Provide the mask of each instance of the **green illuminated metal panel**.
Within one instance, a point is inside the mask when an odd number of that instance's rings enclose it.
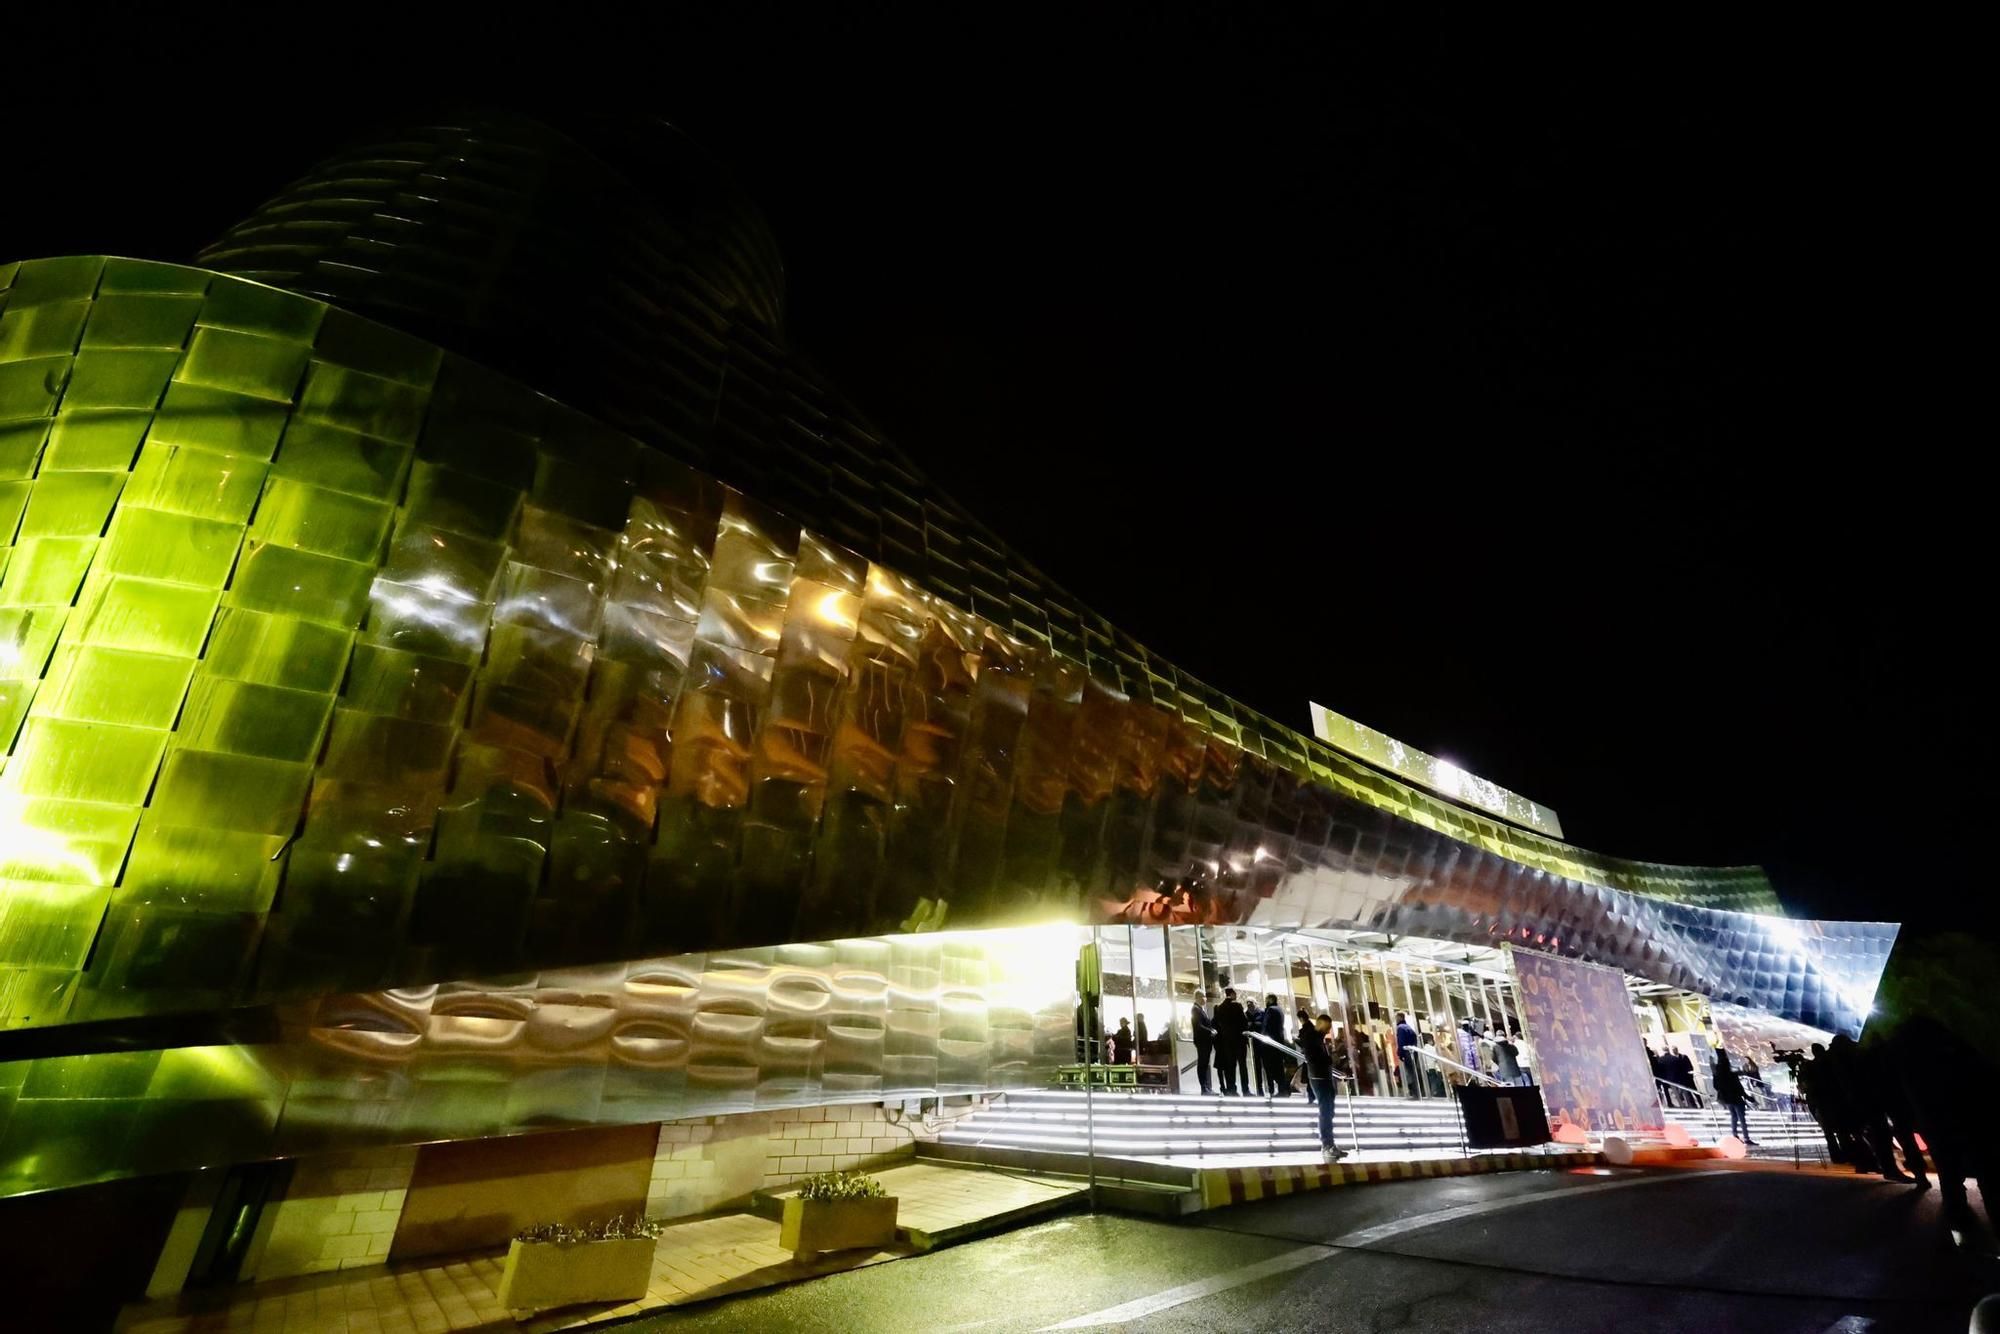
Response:
[[[1239,708],[1071,605],[1032,599],[978,532],[908,532],[884,512],[881,543],[926,563],[928,583],[871,560],[518,384],[323,303],[224,275],[124,260],[63,259],[14,266],[0,313],[0,806],[7,882],[47,887],[0,924],[1,1025],[38,1026],[737,942],[1115,913],[1263,914],[1288,901],[1301,922],[1326,915],[1314,877],[1355,871],[1424,887],[1469,916],[1513,893],[1538,916],[1547,878],[1667,900],[1769,895],[1757,876],[1615,863],[1438,801]],[[1462,847],[1486,859],[1505,886],[1475,888]],[[1395,822],[1389,838],[1361,831],[1367,811]],[[963,579],[963,604],[935,591]]]
[[[281,1040],[0,1062],[0,1194],[344,1144],[682,1116],[741,1106],[1001,1088],[1068,1046],[1070,939],[1032,949],[1063,999],[1042,1034],[1036,1007],[996,1004],[984,1042],[947,1041],[915,996],[956,989],[951,1005],[1038,963],[1000,963],[944,928],[1107,919],[1347,925],[1471,940],[1518,934],[1829,1028],[1858,1022],[1894,928],[1781,920],[1719,909],[1776,907],[1762,874],[1620,863],[1443,801],[1254,714],[1148,653],[922,493],[895,456],[788,380],[786,402],[715,401],[716,445],[786,462],[775,492],[814,500],[809,527],[512,380],[321,302],[219,273],[85,257],[0,266],[0,1023],[26,1028],[280,1001]],[[692,359],[640,359],[684,425],[725,368],[768,377],[780,351],[711,309],[714,344]],[[722,1042],[696,1020],[769,1008],[770,1029]],[[824,997],[862,1009],[837,1025],[801,1016]],[[495,1043],[501,1009],[532,1015]],[[583,1022],[607,1025],[603,1042],[571,1042]],[[744,299],[776,309],[762,277]]]

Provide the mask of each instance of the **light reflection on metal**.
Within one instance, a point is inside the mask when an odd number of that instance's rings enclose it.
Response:
[[[193,268],[87,257],[0,266],[0,504],[14,538],[0,582],[0,739],[11,749],[0,777],[0,1023],[16,1028],[306,996],[599,960],[875,933],[1066,919],[1354,926],[1477,943],[1516,939],[1837,1031],[1859,1026],[1894,928],[1778,919],[1762,874],[1619,863],[1476,817],[1242,710],[1093,619],[1069,651],[1022,619],[985,617],[531,391],[425,344],[309,299]],[[1042,623],[1075,615],[1051,596]]]
[[[0,1064],[10,1116],[0,1119],[0,1195],[336,1147],[415,1142],[570,1126],[624,1124],[836,1101],[927,1097],[1048,1084],[1072,1054],[1072,967],[1083,928],[1058,926],[788,945],[547,971],[487,982],[457,982],[320,998],[283,1007],[283,1040],[267,1043],[57,1057]]]
[[[1465,770],[1447,760],[1435,757],[1315,703],[1308,703],[1314,737],[1339,750],[1453,800],[1558,839],[1562,837],[1561,821],[1553,810]]]

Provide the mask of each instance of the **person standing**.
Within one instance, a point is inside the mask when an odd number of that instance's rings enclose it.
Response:
[[[1859,1088],[1863,1130],[1884,1179],[1928,1190],[1930,1185],[1924,1166],[1924,1159],[1914,1140],[1908,1099],[1885,1042],[1857,1049],[1856,1054],[1862,1079]],[[1908,1170],[1898,1168],[1894,1149],[1900,1143]]]
[[[1811,1047],[1812,1058],[1801,1061],[1796,1081],[1806,1101],[1809,1112],[1822,1131],[1830,1163],[1846,1162],[1846,1156],[1840,1140],[1831,1079],[1832,1066],[1823,1044],[1813,1043]]]
[[[1434,1032],[1425,1031],[1421,1036],[1421,1046],[1419,1050],[1424,1053],[1422,1064],[1427,1074],[1427,1084],[1432,1097],[1443,1098],[1448,1096],[1443,1070],[1431,1056],[1438,1054]]]
[[[1996,1224],[1995,1201],[2000,1199],[2000,1155],[1992,1146],[1992,1109],[2000,1099],[2000,1069],[1964,1036],[1931,1014],[1919,1012],[1899,1026],[1894,1037],[1895,1059],[1913,1115],[1912,1133],[1921,1135],[1941,1192],[1939,1219],[1951,1230],[1977,1236],[1980,1228],[1965,1185],[1968,1179],[1977,1183],[1989,1234]]]
[[[1139,1012],[1134,1021],[1134,1039],[1133,1064],[1144,1063],[1146,1056],[1145,1050],[1149,1042],[1149,1033],[1145,1015]]]
[[[1395,1030],[1395,1040],[1405,1096],[1413,1098],[1421,1097],[1421,1080],[1417,1051],[1420,1041],[1416,1028],[1411,1024],[1408,1014],[1398,1012]]]
[[[1302,1031],[1300,1046],[1317,1112],[1318,1132],[1324,1156],[1330,1161],[1338,1161],[1346,1155],[1334,1145],[1333,1128],[1335,1089],[1333,1052],[1328,1038],[1332,1025],[1331,1014],[1322,1012],[1313,1025]]]
[[[1832,1115],[1836,1124],[1835,1133],[1849,1166],[1859,1175],[1873,1175],[1880,1169],[1865,1129],[1864,1077],[1860,1064],[1858,1045],[1846,1034],[1837,1034],[1827,1046],[1825,1058],[1829,1066]]]
[[[1524,1086],[1533,1085],[1535,1078],[1536,1058],[1532,1047],[1525,1037],[1518,1023],[1509,1023],[1509,1039],[1517,1049],[1516,1060],[1521,1070],[1520,1084]]]
[[[1297,1017],[1298,1025],[1293,1046],[1302,1052],[1305,1048],[1305,1035],[1313,1026],[1308,1008],[1302,1005],[1298,1008]],[[1304,1086],[1309,1103],[1316,1101],[1316,1095],[1309,1073]]]
[[[1283,1052],[1277,1048],[1260,1044],[1265,1096],[1289,1096],[1291,1089],[1285,1077]],[[1284,1015],[1274,994],[1267,994],[1266,1006],[1262,1014],[1261,1031],[1271,1042],[1286,1046]]]
[[[1520,1085],[1525,1082],[1518,1062],[1518,1048],[1503,1032],[1497,1031],[1493,1041],[1494,1053],[1495,1075],[1505,1085]]]
[[[1211,1060],[1215,1045],[1215,1029],[1208,1010],[1210,998],[1208,991],[1200,991],[1192,1008],[1193,1037],[1196,1054],[1196,1067],[1200,1090],[1203,1095],[1212,1095]]]
[[[1461,1020],[1458,1035],[1459,1061],[1469,1070],[1476,1073],[1483,1072],[1478,1050],[1478,1037],[1471,1019]]]
[[[1355,1093],[1373,1095],[1378,1093],[1378,1050],[1374,1035],[1364,1027],[1357,1027],[1352,1032],[1353,1041]]]
[[[1713,1068],[1713,1077],[1717,1100],[1727,1108],[1731,1124],[1731,1131],[1747,1148],[1756,1142],[1750,1138],[1747,1120],[1745,1089],[1731,1063],[1727,1051],[1718,1051]]]
[[[1244,1006],[1237,1000],[1234,988],[1225,988],[1222,1001],[1216,1008],[1212,1018],[1216,1036],[1216,1052],[1222,1093],[1226,1096],[1241,1096],[1248,1092],[1248,1071],[1244,1068],[1246,1036],[1248,1021]]]
[[[1671,1079],[1681,1086],[1680,1105],[1687,1107],[1698,1107],[1700,1103],[1699,1089],[1692,1059],[1688,1054],[1675,1050],[1666,1057]]]

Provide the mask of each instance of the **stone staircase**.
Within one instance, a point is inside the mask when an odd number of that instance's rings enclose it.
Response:
[[[1750,1136],[1755,1142],[1750,1155],[1760,1157],[1792,1157],[1795,1150],[1801,1158],[1823,1159],[1826,1155],[1825,1140],[1816,1123],[1803,1110],[1794,1115],[1774,1110],[1753,1109],[1746,1114]],[[1729,1117],[1724,1109],[1712,1106],[1700,1109],[1667,1109],[1668,1120],[1686,1130],[1696,1144],[1712,1146],[1731,1133]]]
[[[1605,1161],[1595,1148],[1551,1145],[1511,1152],[1465,1153],[1455,1102],[1341,1097],[1336,1103],[1335,1142],[1350,1155],[1338,1165],[1321,1160],[1315,1109],[1300,1094],[1287,1098],[1229,1098],[1114,1091],[1096,1091],[1088,1101],[1081,1090],[1013,1090],[918,1145],[919,1158],[1046,1174],[1085,1175],[1086,1149],[1094,1147],[1096,1189],[1099,1202],[1120,1210],[1173,1216],[1287,1192],[1337,1185],[1494,1171],[1589,1165]]]
[[[1233,1098],[1099,1091],[1092,1096],[1095,1153],[1105,1158],[1182,1160],[1250,1155],[1317,1153],[1319,1146],[1315,1108],[1300,1094],[1285,1098]],[[1041,1154],[1083,1154],[1088,1143],[1085,1094],[1071,1090],[1016,1090],[940,1134],[940,1145]],[[1339,1148],[1372,1156],[1424,1156],[1461,1152],[1460,1126],[1454,1104],[1448,1101],[1341,1097],[1336,1102],[1335,1135]]]
[[[1319,1150],[1315,1109],[1300,1094],[1285,1098],[1232,1098],[1100,1090],[1093,1095],[1094,1137],[1087,1133],[1086,1096],[1079,1090],[1014,1090],[939,1134],[938,1143],[963,1160],[1003,1153],[1019,1165],[1034,1158],[1084,1154],[1092,1142],[1099,1158],[1185,1163],[1246,1156],[1314,1154]],[[1366,1158],[1415,1158],[1463,1152],[1456,1106],[1448,1100],[1342,1096],[1337,1100],[1334,1130],[1338,1147]],[[1824,1156],[1824,1141],[1809,1116],[1754,1109],[1748,1114],[1755,1155],[1766,1156]],[[1728,1116],[1721,1108],[1667,1109],[1668,1120],[1683,1128],[1695,1145],[1716,1146],[1729,1132]]]

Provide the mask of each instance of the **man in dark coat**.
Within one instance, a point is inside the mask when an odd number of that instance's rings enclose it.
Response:
[[[1977,1236],[1980,1230],[1964,1184],[1969,1179],[1976,1181],[1986,1214],[1988,1238],[1995,1223],[1994,1202],[2000,1195],[2000,1153],[1993,1148],[1992,1110],[2000,1091],[2000,1069],[1961,1035],[1930,1015],[1920,1014],[1904,1023],[1894,1035],[1895,1055],[1912,1115],[1915,1134],[1921,1135],[1939,1180],[1943,1222],[1955,1232]]]
[[[1420,1043],[1418,1031],[1411,1023],[1407,1013],[1398,1013],[1395,1029],[1395,1044],[1404,1086],[1404,1096],[1414,1098],[1421,1096],[1418,1050]]]
[[[1216,1032],[1209,1011],[1209,992],[1203,991],[1198,994],[1192,1010],[1193,1037],[1196,1054],[1196,1067],[1200,1090],[1205,1095],[1212,1094],[1211,1061],[1216,1039]]]
[[[1331,1015],[1322,1013],[1314,1024],[1300,1032],[1300,1045],[1310,1085],[1314,1089],[1318,1132],[1324,1155],[1332,1162],[1346,1155],[1335,1146],[1332,1129],[1336,1083],[1334,1053],[1330,1037]]]
[[[1248,1072],[1245,1068],[1248,1020],[1244,1007],[1237,999],[1233,988],[1224,988],[1224,1000],[1216,1007],[1212,1018],[1215,1034],[1218,1069],[1223,1095],[1238,1096],[1248,1092]]]
[[[1898,1067],[1886,1041],[1856,1049],[1863,1080],[1860,1089],[1864,1132],[1884,1179],[1928,1190],[1930,1185],[1925,1169],[1924,1157],[1915,1140],[1913,1110]],[[1902,1147],[1907,1172],[1897,1166],[1894,1144]]]
[[[1746,1092],[1734,1068],[1726,1051],[1718,1051],[1715,1058],[1712,1074],[1717,1100],[1726,1110],[1730,1118],[1732,1134],[1746,1146],[1754,1146],[1756,1142],[1750,1138],[1747,1121]]]
[[[1668,1056],[1672,1079],[1685,1090],[1681,1095],[1682,1105],[1691,1107],[1698,1106],[1699,1087],[1692,1058],[1686,1052],[1674,1051]]]
[[[1290,1096],[1291,1089],[1284,1071],[1285,1059],[1282,1051],[1259,1044],[1266,1096]],[[1261,1032],[1272,1041],[1287,1046],[1284,1011],[1279,1007],[1276,995],[1267,995],[1267,1003],[1261,1017]]]

